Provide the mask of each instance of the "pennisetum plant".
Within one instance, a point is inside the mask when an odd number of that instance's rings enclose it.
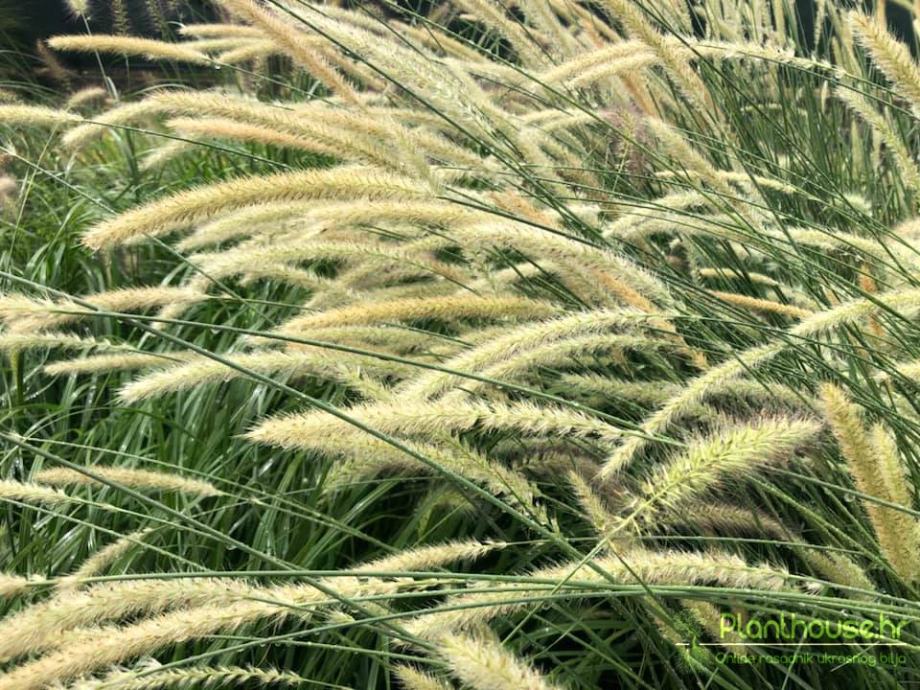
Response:
[[[1,167],[16,183],[0,209],[0,500],[1,690],[263,686],[497,690],[506,688],[907,687],[920,663],[920,410],[916,402],[920,358],[917,147],[918,67],[909,44],[885,25],[884,3],[868,15],[839,0],[817,2],[813,25],[785,2],[454,0],[432,3],[212,0],[207,20],[175,27],[175,41],[131,35],[130,3],[112,3],[113,32],[52,37],[52,50],[164,63],[171,76],[151,88],[116,90],[101,59],[71,95],[35,94],[0,104]],[[826,639],[747,638],[732,621],[793,619],[871,631],[832,641],[850,663],[792,668],[782,650],[814,651]],[[153,2],[150,15],[166,22],[177,4]],[[72,13],[93,18],[96,4],[68,2]],[[919,6],[899,3],[917,26]]]

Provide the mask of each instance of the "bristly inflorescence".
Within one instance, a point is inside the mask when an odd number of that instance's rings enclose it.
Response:
[[[76,91],[64,106],[0,103],[0,126],[34,148],[35,130],[48,132],[61,173],[32,166],[85,197],[72,250],[102,266],[91,290],[10,275],[0,296],[0,348],[15,375],[6,395],[22,423],[0,437],[13,450],[0,466],[3,535],[13,544],[31,529],[76,530],[49,547],[47,559],[11,548],[0,592],[12,604],[0,622],[0,690],[307,685],[381,687],[392,678],[409,690],[608,687],[682,687],[725,671],[698,643],[738,653],[742,637],[720,635],[720,616],[784,610],[867,619],[899,612],[912,621],[920,578],[915,393],[920,367],[916,131],[920,66],[881,20],[826,0],[810,48],[787,3],[602,0],[597,2],[453,0],[428,12],[333,3],[216,0],[213,21],[177,26],[175,41],[124,35],[126,3],[113,4],[114,33],[54,37],[53,50],[164,62],[179,77],[128,99],[106,82]],[[792,678],[767,665],[752,683]],[[64,392],[70,406],[46,401],[44,385]],[[20,217],[35,211],[25,184]],[[121,418],[133,420],[130,433],[113,436]],[[916,631],[903,647],[915,659]]]

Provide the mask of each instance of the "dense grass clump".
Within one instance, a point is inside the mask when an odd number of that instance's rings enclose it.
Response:
[[[920,168],[917,161],[920,67],[883,21],[832,0],[817,3],[818,20],[806,42],[791,3],[589,0],[457,0],[425,6],[215,0],[220,22],[177,26],[178,41],[92,33],[50,39],[53,51],[162,62],[162,84],[126,95],[106,79],[59,100],[1,93],[0,253],[2,382],[0,690],[256,686],[387,688],[898,688],[920,681],[920,407],[916,404],[920,363]],[[737,621],[775,622],[780,617],[862,632],[834,637],[754,636]]]

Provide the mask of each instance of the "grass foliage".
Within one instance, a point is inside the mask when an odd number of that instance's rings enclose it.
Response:
[[[810,37],[789,2],[752,0],[685,5],[681,0],[455,0],[415,9],[284,0],[215,0],[222,23],[177,26],[177,41],[89,34],[51,39],[54,51],[159,62],[163,84],[127,95],[105,77],[62,99],[2,90],[0,208],[0,511],[0,690],[259,687],[448,689],[563,688],[897,688],[920,682],[920,410],[916,391],[920,374],[920,169],[917,162],[920,66],[881,20],[835,0],[820,1]],[[722,614],[764,618],[782,613],[815,620],[905,620],[900,639],[854,639],[834,648],[849,664],[797,664],[776,656],[790,649],[719,634]],[[898,653],[902,663],[866,663],[880,651]],[[726,652],[749,653],[758,663],[734,664]]]

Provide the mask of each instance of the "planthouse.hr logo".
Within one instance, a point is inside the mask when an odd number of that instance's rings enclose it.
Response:
[[[877,619],[821,619],[810,617],[800,617],[793,613],[784,613],[766,618],[761,616],[747,616],[733,613],[720,615],[719,639],[726,642],[806,643],[843,644],[856,641],[899,642],[907,620],[890,618],[881,613]]]

